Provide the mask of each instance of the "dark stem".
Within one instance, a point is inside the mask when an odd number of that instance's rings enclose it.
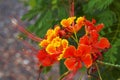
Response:
[[[99,80],[99,77],[95,75],[92,71],[92,68],[93,66],[89,68],[88,67],[87,72],[88,76],[90,76],[96,79],[97,80]]]
[[[43,67],[44,66],[40,66],[39,69],[38,74],[39,72],[37,80],[45,80],[41,78],[41,74]]]
[[[61,77],[57,80],[61,80],[71,72],[69,71],[66,72],[60,76]]]
[[[36,80],[40,80],[41,71],[40,73],[39,71],[38,79]]]

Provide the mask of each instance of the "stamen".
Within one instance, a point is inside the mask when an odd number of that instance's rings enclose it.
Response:
[[[14,18],[12,18],[11,21],[14,25],[15,26],[17,27],[19,31],[20,31],[26,35],[27,35],[27,37],[35,41],[40,42],[42,41],[42,39],[36,36],[30,32],[28,31],[20,25],[18,23],[16,19]]]
[[[33,51],[36,53],[38,52],[38,50],[34,48],[31,44],[30,44],[26,41],[22,39],[24,38],[18,37],[23,43],[24,45],[28,47]],[[24,50],[24,49],[23,48],[23,50]]]

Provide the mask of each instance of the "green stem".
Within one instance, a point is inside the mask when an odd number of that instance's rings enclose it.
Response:
[[[79,42],[78,44],[78,38],[76,32],[74,32],[74,37],[73,35],[71,36],[77,44],[78,46]]]
[[[84,71],[81,75],[82,76],[78,79],[81,80],[82,80],[83,76],[85,73]]]
[[[113,67],[120,68],[120,65],[115,64],[117,65],[110,63],[104,62],[97,60],[97,64],[98,63],[109,66]]]
[[[70,73],[70,71],[68,71],[66,72],[60,76],[61,77],[57,80],[62,80],[64,77]]]
[[[78,46],[78,40],[75,40],[77,39],[73,36],[71,36],[73,39],[77,44]]]
[[[76,32],[74,32],[75,37],[78,44],[78,38]]]
[[[97,64],[98,63],[94,63],[96,64],[96,66],[98,73],[100,80],[102,80],[102,79],[99,68]]]

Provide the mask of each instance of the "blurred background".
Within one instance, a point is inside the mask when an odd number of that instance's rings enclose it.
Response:
[[[36,67],[34,61],[34,57],[32,56],[30,56],[31,50],[30,50],[25,46],[23,44],[20,40],[17,39],[17,37],[19,33],[19,31],[14,28],[11,23],[10,18],[11,16],[15,16],[20,17],[28,10],[26,9],[28,8],[24,7],[23,3],[22,3],[17,0],[0,0],[0,80],[35,80],[37,76],[37,68],[34,67]],[[25,51],[22,50],[24,49]]]
[[[30,48],[25,45],[24,44],[22,41],[17,38],[19,36],[20,32],[12,25],[10,20],[11,16],[12,16],[16,17],[20,19],[23,15],[24,14],[28,11],[28,7],[22,2],[19,0],[0,0],[0,80],[37,80],[38,76],[38,67],[36,63],[36,59],[34,53]],[[58,77],[58,69],[56,70],[57,67],[53,69],[52,72],[55,72],[54,76]],[[24,22],[25,26],[30,23],[28,23],[28,22]],[[47,78],[49,77],[45,76],[45,80],[49,80]],[[48,73],[49,76],[52,74]],[[21,25],[21,22],[20,23]]]
[[[20,19],[22,20],[17,22],[20,24],[23,24],[26,29],[40,37],[44,36],[48,28],[54,27],[55,24],[59,24],[60,21],[64,18],[65,18],[69,17],[69,13],[70,1],[73,1],[71,0],[0,0],[0,80],[36,80],[38,76],[38,70],[37,61],[35,57],[35,52],[34,52],[20,40],[19,41],[18,36],[22,36],[23,37],[32,45],[37,49],[39,49],[38,44],[37,46],[38,43],[32,41],[22,34],[11,24],[11,16],[17,17],[18,21]],[[104,29],[100,32],[101,36],[107,37],[111,43],[111,48],[108,52],[104,54],[104,62],[115,64],[119,64],[120,66],[119,56],[120,58],[120,49],[119,51],[120,45],[120,1],[118,0],[75,0],[75,14],[77,17],[82,16],[86,16],[87,19],[92,20],[93,17],[97,20],[97,24],[100,23],[104,23],[105,25]],[[56,64],[52,66],[54,66],[50,71],[48,74],[49,68],[44,69],[44,74],[41,74],[42,77],[44,77],[44,80],[57,80],[58,76],[66,72],[66,69],[64,65],[60,65],[64,61],[61,61],[60,64]],[[120,78],[120,69],[115,67],[100,65],[101,74],[103,78],[103,80],[119,80]],[[76,76],[78,77],[81,75],[79,74]],[[79,80],[76,77],[75,80]]]

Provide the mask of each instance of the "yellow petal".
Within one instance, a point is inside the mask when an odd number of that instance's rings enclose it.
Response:
[[[46,40],[44,40],[40,42],[39,46],[44,47],[45,47],[50,43]]]
[[[50,54],[54,54],[56,51],[56,47],[55,49],[54,45],[50,44],[46,47],[46,51]]]
[[[62,46],[63,48],[67,48],[68,46],[68,41],[65,39],[63,39],[62,42]]]
[[[83,22],[85,19],[85,17],[79,17],[78,19],[77,17],[76,23],[79,25],[83,24]]]

